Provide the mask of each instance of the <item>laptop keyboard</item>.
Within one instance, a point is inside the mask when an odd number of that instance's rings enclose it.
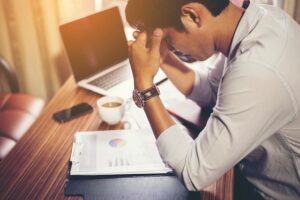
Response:
[[[129,68],[127,64],[126,66],[118,68],[115,70],[110,72],[105,75],[98,78],[88,83],[90,84],[104,89],[107,90],[120,83],[128,79],[131,75],[131,71],[130,66]]]

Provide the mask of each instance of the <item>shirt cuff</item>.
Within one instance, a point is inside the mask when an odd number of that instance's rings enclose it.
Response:
[[[210,86],[208,83],[208,78],[207,71],[195,71],[195,78],[193,88],[191,92],[187,97],[188,98],[194,101],[199,105],[204,107],[209,106],[210,106],[211,102],[210,101],[211,91]]]
[[[161,156],[165,163],[175,170],[176,173],[181,176],[182,175],[180,175],[184,168],[186,155],[187,155],[192,143],[194,142],[193,140],[183,128],[178,125],[173,125],[164,131],[158,138],[156,142],[159,151]]]

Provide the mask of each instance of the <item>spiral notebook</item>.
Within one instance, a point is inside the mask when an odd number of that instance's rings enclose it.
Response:
[[[70,175],[114,175],[137,174],[164,174],[172,172],[171,168],[165,165],[159,153],[155,143],[155,139],[151,130],[139,129],[141,130],[114,130],[104,131],[82,132],[77,132],[74,137],[74,139],[71,157],[72,167],[71,165]]]

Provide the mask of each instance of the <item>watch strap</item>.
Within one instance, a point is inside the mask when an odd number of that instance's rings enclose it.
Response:
[[[160,93],[159,88],[154,84],[153,86],[147,89],[140,92],[142,96],[144,101],[146,101],[155,96],[158,96]]]

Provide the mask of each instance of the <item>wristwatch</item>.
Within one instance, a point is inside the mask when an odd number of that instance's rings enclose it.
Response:
[[[146,101],[152,98],[153,97],[158,96],[160,93],[159,88],[154,84],[153,86],[147,89],[142,91],[138,91],[136,88],[133,92],[133,93],[132,97],[137,107],[142,108],[144,108],[146,104]]]

